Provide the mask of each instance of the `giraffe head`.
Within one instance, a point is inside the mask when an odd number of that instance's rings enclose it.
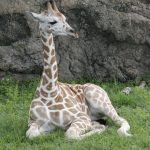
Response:
[[[31,12],[30,12],[34,18],[35,19],[39,22],[39,27],[42,32],[52,33],[54,36],[61,35],[68,35],[72,36],[76,38],[78,38],[78,35],[72,27],[67,23],[66,18],[58,9],[54,1],[55,0],[49,0],[46,4],[47,9],[43,11],[39,14]]]

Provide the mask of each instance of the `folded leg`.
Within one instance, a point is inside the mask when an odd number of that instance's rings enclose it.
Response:
[[[115,109],[111,103],[111,102],[106,92],[101,88],[93,84],[87,84],[89,85],[85,85],[84,94],[85,95],[90,111],[94,114],[92,114],[93,116],[101,113],[107,116],[112,119],[115,123],[119,125],[120,127],[117,132],[118,132],[119,135],[128,136],[132,136],[128,132],[130,128],[130,127],[127,121],[123,118],[118,115]]]
[[[32,123],[26,133],[26,138],[27,136],[30,140],[31,139],[35,137],[37,137],[41,135],[44,135],[54,130],[55,128],[50,122],[46,122],[42,124],[39,124],[39,122],[37,123]]]
[[[106,127],[105,126],[100,124],[97,122],[91,122],[91,121],[87,115],[87,119],[84,118],[84,120],[81,116],[81,118],[78,118],[75,120],[74,121],[66,132],[65,135],[67,139],[73,139],[80,140],[84,138],[92,135],[96,133],[103,133],[101,132],[105,131]]]

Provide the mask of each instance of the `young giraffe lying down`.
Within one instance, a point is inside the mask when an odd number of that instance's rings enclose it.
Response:
[[[62,128],[67,130],[65,134],[66,138],[71,139],[81,139],[95,133],[102,133],[106,128],[105,126],[95,121],[100,119],[100,114],[107,116],[112,119],[112,120],[121,127],[117,131],[119,135],[130,136],[128,133],[130,127],[127,121],[118,115],[116,111],[112,105],[108,96],[106,92],[101,88],[93,84],[88,83],[83,85],[77,84],[66,84],[58,82],[58,71],[56,58],[55,53],[55,48],[53,39],[53,35],[69,35],[74,37],[78,37],[77,33],[74,31],[66,21],[66,17],[61,13],[60,13],[53,0],[50,0],[47,4],[47,9],[40,14],[26,12],[32,15],[35,19],[39,21],[39,28],[43,45],[44,67],[41,80],[39,85],[36,90],[35,96],[31,104],[29,114],[29,128],[27,132],[26,131],[26,136],[31,139],[32,138],[50,132],[56,128]]]

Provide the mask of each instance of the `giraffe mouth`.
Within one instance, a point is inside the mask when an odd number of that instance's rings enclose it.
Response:
[[[69,35],[77,39],[78,37],[79,39],[79,34],[76,32],[72,33],[69,33]]]
[[[72,28],[68,30],[68,35],[69,35],[75,38],[79,38],[79,34]]]

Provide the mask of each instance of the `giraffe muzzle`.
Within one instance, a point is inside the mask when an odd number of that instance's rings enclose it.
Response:
[[[70,36],[73,36],[75,38],[79,38],[79,34],[73,29],[70,29],[69,32]]]

